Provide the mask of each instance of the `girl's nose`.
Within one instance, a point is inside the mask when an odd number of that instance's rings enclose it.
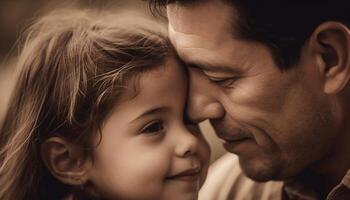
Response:
[[[198,138],[185,127],[178,133],[178,135],[177,144],[175,150],[176,156],[181,157],[187,157],[196,155],[198,151],[199,145],[199,138]]]

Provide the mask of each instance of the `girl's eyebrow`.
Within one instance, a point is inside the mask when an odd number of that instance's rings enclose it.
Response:
[[[136,118],[131,121],[132,122],[136,121],[145,116],[153,114],[162,113],[166,112],[170,110],[170,108],[166,106],[163,106],[159,107],[151,108],[147,110],[140,115]]]

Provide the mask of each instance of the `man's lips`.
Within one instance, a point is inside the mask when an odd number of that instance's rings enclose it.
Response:
[[[252,137],[244,135],[233,135],[227,136],[223,135],[219,135],[217,136],[225,142],[223,143],[235,143],[243,141],[249,139],[253,139]]]
[[[223,143],[234,143],[248,139],[253,139],[254,141],[254,137],[253,134],[249,131],[241,128],[229,126],[226,126],[222,123],[215,122],[217,123],[212,123],[212,125],[215,131],[217,136],[225,142]]]
[[[247,153],[250,149],[251,150],[255,143],[254,139],[251,137],[245,136],[245,137],[227,138],[226,137],[223,143],[223,147],[227,150],[226,151],[237,154],[239,155],[243,153]]]
[[[199,167],[194,168],[188,169],[174,175],[167,177],[167,179],[179,180],[188,181],[194,181],[198,180],[201,174],[201,168]]]

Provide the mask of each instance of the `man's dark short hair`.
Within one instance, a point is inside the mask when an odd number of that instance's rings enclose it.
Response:
[[[221,0],[234,6],[238,13],[238,19],[233,23],[237,28],[235,34],[242,39],[252,41],[259,42],[267,46],[270,50],[274,60],[280,69],[286,69],[296,64],[299,60],[301,49],[305,42],[311,35],[317,26],[326,21],[338,21],[349,27],[350,23],[350,5],[348,1],[342,0],[308,0],[304,1],[288,0]],[[177,3],[181,4],[196,3],[201,3],[201,0],[147,0],[153,10],[158,10],[164,7],[168,4]]]

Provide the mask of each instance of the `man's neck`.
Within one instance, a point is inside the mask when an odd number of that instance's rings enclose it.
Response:
[[[350,121],[343,127],[342,131],[339,135],[337,142],[333,146],[332,150],[329,154],[325,156],[325,158],[311,166],[309,170],[320,177],[319,181],[326,193],[331,192],[332,188],[339,184],[343,178],[350,167]]]
[[[291,193],[301,194],[301,195],[309,197],[312,199],[325,199],[328,193],[329,192],[325,183],[327,183],[323,176],[320,175],[311,170],[307,169],[300,173],[296,176],[284,182],[284,189],[287,194],[291,195]]]

